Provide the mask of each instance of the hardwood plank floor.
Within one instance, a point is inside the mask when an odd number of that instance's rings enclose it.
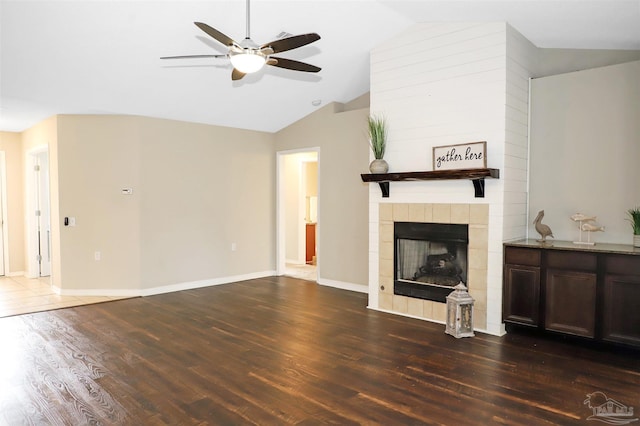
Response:
[[[444,333],[444,326],[366,309],[366,295],[324,287],[295,278],[273,277],[193,290],[0,319],[0,362],[0,425],[186,425],[287,424],[310,425],[328,424],[437,425],[585,425],[593,411],[583,403],[589,393],[599,392],[640,412],[640,361],[637,352],[613,348],[599,349],[513,333],[501,338],[484,335],[458,340]]]

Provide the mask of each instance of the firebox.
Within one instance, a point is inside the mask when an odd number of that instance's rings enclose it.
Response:
[[[446,296],[453,291],[455,286],[461,282],[468,286],[467,280],[468,236],[468,225],[460,224],[420,223],[408,222],[394,222],[394,294],[446,303]]]

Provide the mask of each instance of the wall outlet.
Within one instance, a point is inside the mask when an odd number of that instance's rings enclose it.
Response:
[[[236,251],[237,249],[237,244],[235,243],[231,243],[231,251]]]
[[[95,253],[94,251],[94,260],[96,261],[100,261],[101,259],[101,253],[100,251],[96,251]]]

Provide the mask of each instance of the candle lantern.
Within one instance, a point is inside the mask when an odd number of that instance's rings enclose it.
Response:
[[[469,294],[465,285],[461,281],[446,298],[447,310],[446,326],[445,333],[453,336],[457,338],[474,336],[473,327],[473,308],[474,300]]]

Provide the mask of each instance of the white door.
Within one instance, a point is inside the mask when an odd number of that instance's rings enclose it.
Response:
[[[49,169],[48,152],[44,151],[36,154],[34,171],[36,175],[35,177],[36,187],[36,219],[38,238],[38,246],[39,276],[50,276],[51,266],[51,239],[49,189]]]

